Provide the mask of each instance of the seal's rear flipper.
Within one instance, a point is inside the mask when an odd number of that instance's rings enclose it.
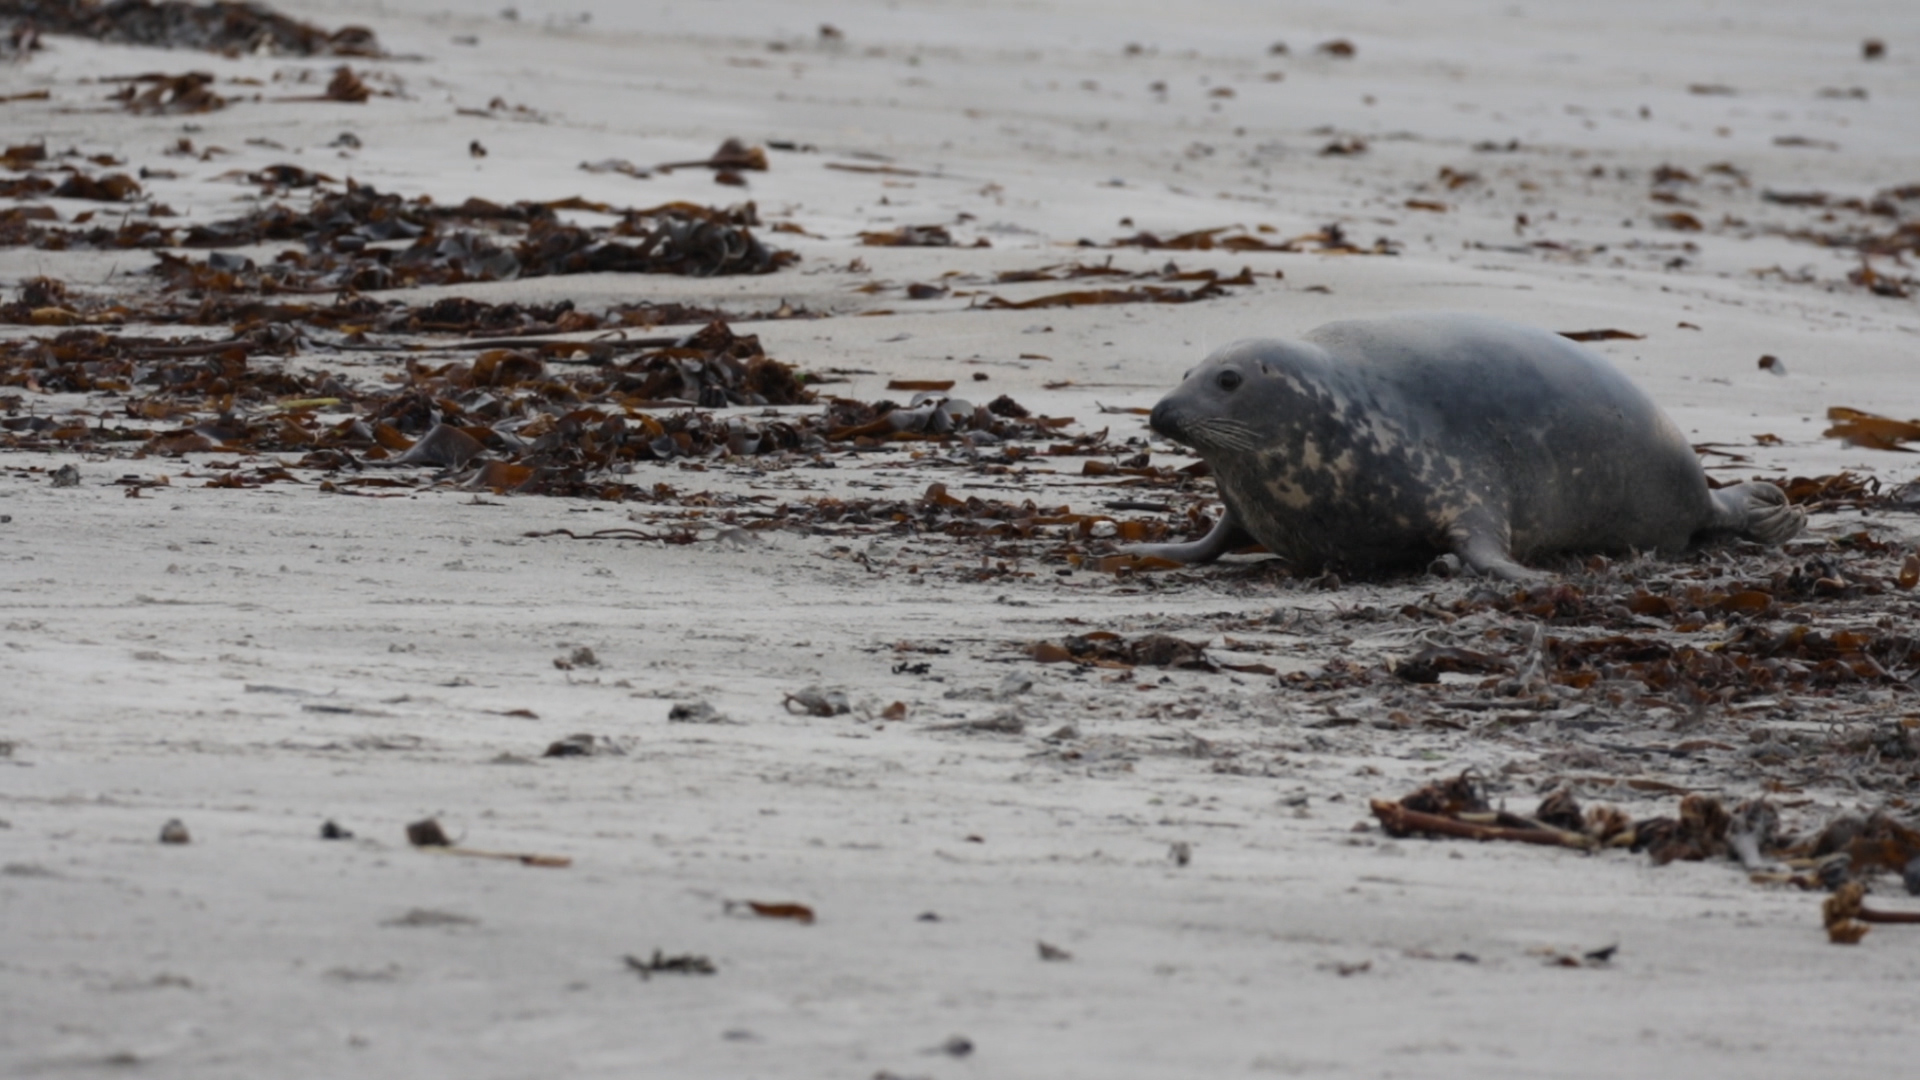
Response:
[[[1508,530],[1504,525],[1496,526],[1488,521],[1474,517],[1457,521],[1448,532],[1453,551],[1466,565],[1479,574],[1511,582],[1534,584],[1550,581],[1549,576],[1521,565],[1510,556]]]
[[[1123,545],[1120,550],[1125,554],[1143,557],[1156,557],[1186,564],[1196,564],[1214,561],[1224,554],[1257,542],[1240,524],[1231,508],[1224,508],[1221,519],[1206,536],[1198,540],[1182,543]]]
[[[1715,531],[1727,532],[1751,541],[1771,546],[1778,546],[1795,537],[1804,529],[1806,518],[1804,511],[1790,503],[1785,492],[1775,484],[1764,482],[1748,482],[1716,490],[1712,493],[1716,503]]]

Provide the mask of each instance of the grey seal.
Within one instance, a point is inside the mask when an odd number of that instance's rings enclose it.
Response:
[[[1196,564],[1255,541],[1309,572],[1332,563],[1365,573],[1417,567],[1449,553],[1476,572],[1518,582],[1543,578],[1517,561],[1560,553],[1679,552],[1698,542],[1734,536],[1776,546],[1800,532],[1806,517],[1776,485],[1754,482],[1712,490],[1689,442],[1652,401],[1605,358],[1556,333],[1477,315],[1431,314],[1329,323],[1294,341],[1259,339],[1236,342],[1213,353],[1152,409],[1152,429],[1195,450],[1211,466],[1226,512],[1206,538],[1186,543],[1132,545],[1126,551]]]

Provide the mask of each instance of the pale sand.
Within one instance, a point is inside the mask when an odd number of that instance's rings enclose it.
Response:
[[[1248,1074],[1442,1077],[1899,1075],[1911,1067],[1920,935],[1884,927],[1854,950],[1826,945],[1813,896],[1752,887],[1733,866],[1410,841],[1352,832],[1368,799],[1512,756],[1497,740],[1303,727],[1315,705],[1260,678],[1174,673],[1156,690],[1020,661],[1017,645],[1091,627],[1138,632],[1213,613],[1389,605],[1460,584],[1147,590],[1079,575],[976,585],[903,567],[952,557],[937,544],[865,543],[872,574],[827,539],[776,533],[755,544],[601,545],[523,537],[527,531],[625,525],[628,507],[438,491],[390,501],[177,484],[127,500],[114,477],[182,471],[183,462],[83,462],[80,488],[50,487],[51,456],[0,458],[0,758],[0,1073],[29,1076],[1209,1077]],[[65,39],[0,74],[0,93],[50,86],[55,100],[3,105],[8,142],[37,137],[183,171],[149,188],[195,219],[226,217],[252,190],[214,176],[282,161],[439,199],[588,197],[628,205],[741,198],[697,169],[644,181],[577,171],[581,160],[701,158],[726,136],[797,141],[743,195],[824,238],[771,236],[806,257],[796,269],[749,279],[551,278],[446,291],[492,299],[572,296],[586,308],[639,297],[897,315],[749,325],[784,361],[873,371],[837,391],[873,400],[890,377],[969,379],[1087,427],[1144,435],[1138,416],[1097,416],[1097,404],[1148,405],[1212,345],[1397,309],[1475,310],[1565,330],[1616,326],[1648,337],[1600,344],[1699,440],[1739,445],[1751,472],[1915,477],[1910,460],[1820,438],[1829,405],[1920,416],[1920,309],[1843,284],[1855,258],[1766,233],[1813,216],[1759,201],[1762,189],[1860,195],[1920,179],[1920,10],[1909,4],[1543,4],[980,3],[714,3],[553,5],[464,4],[302,3],[293,15],[376,27],[406,96],[365,105],[246,103],[193,119],[134,119],[100,105],[99,75],[196,69],[259,77],[332,65],[108,48]],[[1398,257],[1173,253],[1181,266],[1285,272],[1228,298],[1188,305],[990,313],[852,288],[1098,256],[1063,244],[1240,223],[1294,236],[1337,220],[1359,241],[1400,240]],[[660,471],[682,489],[916,494],[937,479],[960,492],[1091,506],[1113,492],[846,463],[833,474]],[[149,256],[0,251],[0,287],[37,272],[106,288]],[[402,826],[432,814],[473,847],[572,856],[570,870],[425,855],[406,848]],[[1702,234],[1653,227],[1648,173],[1663,162],[1691,170]],[[859,229],[952,221],[991,250],[858,248]],[[1060,763],[1041,737],[1065,723],[1131,748],[1125,760]],[[617,739],[625,755],[498,764],[579,730]],[[711,956],[718,975],[635,977],[620,960],[655,950]],[[820,720],[786,713],[782,696],[814,683],[847,690],[856,714]],[[815,926],[726,915],[725,900],[807,902]],[[1028,721],[1020,737],[925,731],[1013,707]],[[1270,762],[1274,776],[1217,773],[1194,737]],[[233,155],[205,163],[159,156],[189,124]],[[1619,943],[1608,970],[1550,968],[1541,954]],[[907,178],[826,170],[865,152],[929,175]],[[1501,249],[1542,239],[1608,249],[1581,262]],[[735,723],[669,726],[670,702],[699,698]],[[460,116],[498,96],[541,122]],[[446,926],[387,925],[416,908],[474,919]],[[1036,682],[1010,706],[990,694],[1013,672]],[[1323,144],[1355,135],[1368,154],[1325,158]],[[1745,188],[1701,172],[1724,160],[1751,176]],[[1454,191],[1435,181],[1442,165],[1484,178]],[[328,817],[360,834],[349,844],[315,838]],[[1118,265],[1158,267],[1169,254],[1119,250]],[[1359,46],[1351,61],[1312,52],[1340,35]],[[1865,798],[1821,790],[1808,815]],[[347,158],[325,145],[345,129],[365,145]],[[1834,151],[1773,145],[1793,135],[1837,143]],[[1404,649],[1405,640],[1355,643],[1361,657]],[[1866,36],[1890,42],[1884,61],[1859,59]],[[554,667],[584,644],[599,668]],[[176,816],[194,843],[154,842]],[[1828,285],[1754,275],[1772,265]],[[907,722],[873,719],[898,699]]]

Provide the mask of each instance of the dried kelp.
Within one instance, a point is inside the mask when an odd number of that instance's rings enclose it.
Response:
[[[1131,638],[1111,631],[1094,631],[1085,634],[1068,636],[1060,642],[1037,642],[1028,647],[1029,656],[1042,663],[1073,663],[1092,667],[1126,670],[1141,666],[1188,669],[1213,673],[1228,671],[1250,674],[1274,675],[1274,669],[1258,663],[1235,664],[1223,662],[1211,656],[1205,643],[1186,640],[1169,634],[1146,634]]]
[[[1799,836],[1781,829],[1779,811],[1766,799],[1746,800],[1730,810],[1715,796],[1685,792],[1672,816],[1656,816],[1635,821],[1615,806],[1583,808],[1570,790],[1561,787],[1548,794],[1530,817],[1494,808],[1484,794],[1482,779],[1471,771],[1426,785],[1395,802],[1373,800],[1372,811],[1392,836],[1422,834],[1460,838],[1512,840],[1577,847],[1613,847],[1646,853],[1655,864],[1728,858],[1757,873],[1777,863],[1812,868],[1844,854],[1844,874],[1857,875],[1880,871],[1901,872],[1920,852],[1920,831],[1880,812],[1864,819],[1842,814],[1818,830]]]
[[[1108,247],[1138,247],[1150,250],[1174,250],[1295,253],[1308,252],[1323,254],[1398,254],[1399,243],[1380,237],[1373,244],[1362,246],[1351,239],[1341,225],[1329,224],[1313,232],[1278,241],[1265,239],[1263,235],[1273,231],[1264,225],[1252,233],[1239,226],[1226,226],[1197,230],[1166,237],[1145,231],[1111,241]]]
[[[1066,267],[1051,267],[1033,271],[1003,273],[998,279],[1003,282],[1049,280],[1077,277],[1118,275],[1135,280],[1146,278],[1163,282],[1193,282],[1189,289],[1167,284],[1143,284],[1122,288],[1081,289],[1015,301],[989,295],[979,306],[989,309],[1025,310],[1043,308],[1133,303],[1184,303],[1229,295],[1228,286],[1252,287],[1255,278],[1250,268],[1243,268],[1237,275],[1225,276],[1214,270],[1182,271],[1172,264],[1157,273],[1135,274],[1074,264]]]
[[[623,212],[611,227],[574,225],[559,218],[561,209],[612,213],[612,207],[575,200],[504,205],[474,199],[446,208],[423,197],[409,200],[352,184],[346,192],[321,194],[307,211],[295,211],[277,204],[242,218],[188,229],[181,242],[190,247],[227,247],[271,241],[302,241],[308,250],[286,252],[267,264],[218,253],[198,260],[163,254],[156,270],[171,288],[196,293],[358,291],[593,272],[669,273],[702,276],[767,273],[797,260],[793,253],[766,248],[749,230],[759,222],[751,203],[725,211],[682,202]],[[380,245],[408,240],[404,249]]]
[[[1779,810],[1765,798],[1746,800],[1729,811],[1718,798],[1698,793],[1684,794],[1674,815],[1633,820],[1617,808],[1602,806],[1583,811],[1571,791],[1563,788],[1549,794],[1530,818],[1490,806],[1475,775],[1466,773],[1431,784],[1396,801],[1372,799],[1370,809],[1388,835],[1516,842],[1590,850],[1619,847],[1647,853],[1655,865],[1726,858],[1739,862],[1755,882],[1833,891],[1822,907],[1825,925],[1834,943],[1855,944],[1865,935],[1868,923],[1920,924],[1920,913],[1867,907],[1868,878],[1882,872],[1904,873],[1920,855],[1920,832],[1882,812],[1864,820],[1843,814],[1815,832],[1799,837],[1781,830]]]
[[[190,72],[179,75],[149,74],[129,77],[123,80],[126,85],[110,99],[120,102],[130,112],[149,115],[174,115],[207,113],[224,108],[228,100],[212,89],[215,76],[206,72]]]
[[[64,448],[165,456],[205,453],[300,453],[296,467],[358,474],[370,463],[431,466],[457,475],[443,478],[488,489],[619,499],[644,496],[654,486],[626,475],[635,462],[780,454],[810,455],[914,441],[994,448],[1012,462],[1011,439],[1057,439],[1054,429],[1065,422],[967,403],[943,394],[921,396],[907,405],[831,399],[820,413],[722,416],[704,409],[807,404],[815,399],[799,372],[765,355],[757,339],[716,322],[694,334],[641,342],[589,364],[577,362],[595,343],[556,342],[484,349],[468,360],[433,363],[410,359],[397,383],[362,384],[324,370],[297,372],[259,358],[302,348],[300,334],[283,323],[263,323],[244,334],[210,340],[142,338],[81,327],[0,349],[0,384],[41,392],[121,394],[124,422],[112,427],[80,417],[15,416],[0,420],[0,447]],[[58,303],[66,298],[57,283],[43,282],[22,302]],[[337,486],[412,484],[414,480],[347,476]],[[253,476],[255,483],[291,479],[282,468]]]
[[[769,310],[747,311],[670,301],[619,304],[600,312],[580,311],[570,299],[536,304],[484,302],[455,296],[415,305],[395,296],[329,295],[326,302],[222,293],[186,300],[174,293],[152,297],[72,293],[61,280],[41,277],[25,281],[14,300],[0,304],[0,323],[49,326],[114,325],[131,322],[201,326],[230,326],[234,335],[244,335],[270,324],[296,325],[356,335],[396,335],[416,338],[451,335],[483,340],[464,343],[481,348],[485,339],[537,337],[599,331],[822,317],[821,313],[788,304]],[[567,341],[568,352],[601,360],[633,349],[633,342],[619,335],[594,341]],[[131,222],[118,232],[126,246],[153,247],[167,242],[154,228],[136,229]],[[8,212],[0,211],[0,231],[4,231]],[[405,349],[409,342],[395,341],[393,349]],[[527,342],[542,347],[557,343]]]
[[[750,231],[760,223],[753,203],[722,209],[679,202],[643,209],[620,209],[575,198],[504,205],[478,199],[442,206],[425,197],[409,199],[350,182],[346,191],[322,191],[305,210],[274,203],[236,219],[178,227],[151,220],[125,223],[116,230],[64,228],[45,218],[16,217],[0,221],[0,243],[28,244],[47,249],[172,246],[221,249],[266,243],[300,243],[305,250],[290,250],[264,264],[222,253],[198,259],[163,254],[156,270],[172,288],[200,294],[356,291],[605,271],[709,276],[768,273],[798,260],[794,253],[767,247]],[[123,202],[141,197],[139,183],[121,173],[96,179],[75,171],[53,195]],[[275,166],[247,177],[270,188],[315,187],[331,180],[292,166]],[[560,218],[568,210],[618,217],[612,225],[578,225]]]
[[[1851,445],[1883,450],[1904,450],[1907,443],[1920,442],[1920,420],[1903,421],[1850,408],[1837,406],[1828,408],[1828,418],[1833,424],[1822,434],[1826,437],[1840,439]]]

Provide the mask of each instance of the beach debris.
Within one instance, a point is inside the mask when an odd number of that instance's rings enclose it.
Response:
[[[199,49],[236,57],[246,55],[378,57],[384,55],[372,30],[350,25],[333,32],[277,14],[264,4],[221,2],[196,4],[179,0],[40,0],[30,4],[12,4],[10,14],[26,14],[39,34],[79,36],[115,44]]]
[[[49,480],[52,487],[58,488],[77,487],[81,482],[81,474],[77,466],[71,463],[67,463],[60,466],[50,474]]]
[[[1920,857],[1920,830],[1906,825],[1884,812],[1877,812],[1864,819],[1844,817],[1832,824],[1817,837],[1812,847],[1813,854],[1822,854],[1828,851],[1844,851],[1848,857],[1849,867],[1855,873],[1871,870],[1884,870],[1904,875],[1915,859]],[[1896,745],[1895,753],[1905,752],[1911,757],[1914,733],[1902,728],[1899,734],[1905,746]]]
[[[598,667],[600,662],[597,656],[590,646],[576,646],[566,657],[556,657],[553,661],[554,667],[561,670],[572,670],[583,667]]]
[[[617,750],[612,743],[597,740],[594,735],[587,733],[578,733],[556,741],[550,744],[543,753],[542,757],[584,757]]]
[[[1097,630],[1064,638],[1060,642],[1042,641],[1026,646],[1025,650],[1032,659],[1042,663],[1073,663],[1092,667],[1125,670],[1140,666],[1171,667],[1217,673],[1224,671],[1266,675],[1276,674],[1275,669],[1260,663],[1224,663],[1209,655],[1206,644],[1163,634],[1144,634],[1131,639],[1112,631]]]
[[[1578,950],[1564,951],[1546,945],[1527,950],[1532,955],[1541,957],[1545,966],[1567,968],[1603,968],[1611,966],[1612,959],[1619,949],[1618,943],[1596,949],[1583,951]]]
[[[1026,721],[1017,711],[1009,709],[997,712],[991,716],[930,725],[925,730],[939,732],[962,732],[980,734],[996,734],[1019,735],[1025,731]]]
[[[276,203],[213,224],[150,218],[111,229],[97,225],[76,230],[44,217],[0,216],[0,243],[58,250],[73,248],[234,248],[251,244],[301,242],[306,250],[286,250],[265,264],[217,252],[199,259],[162,254],[153,272],[171,287],[204,297],[263,292],[326,292],[591,273],[672,273],[702,277],[776,271],[800,257],[765,245],[753,234],[759,215],[752,203],[722,209],[681,202],[640,209],[624,209],[579,198],[502,205],[474,198],[446,207],[423,196],[409,200],[349,181],[347,190],[324,190],[303,210]],[[143,196],[138,182],[122,172],[95,178],[75,170],[51,194],[100,202],[130,202]],[[280,164],[272,173],[235,173],[265,186],[310,186],[332,180]],[[575,225],[560,216],[569,211],[587,211],[618,218],[610,225]],[[48,190],[47,180],[31,175],[13,183]]]
[[[685,702],[676,702],[669,709],[667,720],[673,723],[726,723],[728,718],[703,699]]]
[[[815,914],[812,908],[804,904],[792,902],[782,902],[738,901],[728,900],[723,902],[723,914],[795,921],[803,925],[811,925],[815,920]]]
[[[190,72],[177,75],[154,73],[121,78],[126,85],[109,99],[119,101],[130,112],[149,115],[171,115],[200,114],[219,110],[226,106],[228,100],[212,89],[215,79],[209,72]]]
[[[178,242],[185,247],[220,248],[269,241],[304,240],[307,251],[287,251],[265,264],[221,262],[218,253],[198,260],[162,253],[154,271],[169,289],[209,294],[383,289],[596,272],[663,273],[702,276],[769,273],[798,260],[791,252],[767,248],[750,231],[760,223],[752,203],[724,210],[678,202],[645,209],[621,209],[576,198],[502,205],[476,199],[444,207],[424,197],[405,199],[350,182],[347,191],[318,194],[308,211],[295,211],[277,203],[235,219],[188,227]],[[574,209],[619,216],[613,225],[575,225],[559,216]],[[372,246],[390,241],[409,241],[404,248]],[[55,230],[43,229],[42,235],[73,239]]]
[[[1371,970],[1373,965],[1371,960],[1353,962],[1339,961],[1329,961],[1316,964],[1317,970],[1330,971],[1343,978],[1365,973]]]
[[[1069,637],[1061,643],[1037,642],[1028,649],[1033,659],[1045,663],[1074,661],[1098,667],[1127,668],[1139,665],[1209,669],[1203,645],[1162,634],[1145,635],[1130,641],[1113,631],[1094,631]]]
[[[452,842],[436,818],[428,818],[408,824],[405,831],[410,844],[419,847],[450,847]]]
[[[1069,263],[1000,272],[992,279],[999,285],[1092,278],[1157,283],[1118,288],[1083,289],[1016,300],[990,294],[960,294],[974,296],[973,307],[991,310],[1018,310],[1128,303],[1183,303],[1229,295],[1228,286],[1245,287],[1255,285],[1255,276],[1249,266],[1231,277],[1213,269],[1185,271],[1171,261],[1158,270],[1130,271],[1112,266],[1111,258],[1104,264]]]
[[[1422,684],[1439,684],[1441,674],[1491,675],[1511,671],[1514,665],[1510,658],[1455,646],[1428,645],[1409,657],[1394,664],[1392,670],[1395,677],[1411,683]]]
[[[1351,242],[1341,225],[1329,224],[1316,231],[1277,241],[1263,238],[1274,230],[1262,225],[1251,232],[1242,226],[1223,226],[1194,230],[1168,237],[1145,231],[1111,241],[1106,247],[1138,247],[1148,250],[1212,251],[1343,254],[1390,254],[1398,245],[1383,239],[1370,247],[1362,248]]]
[[[1322,42],[1315,47],[1315,53],[1339,59],[1350,59],[1357,55],[1357,48],[1350,40],[1342,38]]]
[[[651,177],[651,170],[636,165],[627,159],[610,158],[592,162],[582,162],[579,166],[580,170],[591,173],[618,173],[638,179],[647,179]]]
[[[666,175],[677,169],[692,168],[710,168],[718,174],[735,173],[742,171],[768,171],[769,163],[765,148],[748,145],[738,138],[727,138],[707,159],[667,163],[654,166],[653,171]]]
[[[785,696],[784,705],[789,713],[826,717],[845,714],[851,711],[851,704],[845,692],[837,690],[827,690],[817,686],[811,686]]]
[[[1034,688],[1034,676],[1016,671],[1005,674],[990,695],[996,700],[1007,701],[1029,692]]]
[[[1870,925],[1920,925],[1920,911],[1895,911],[1870,908],[1865,905],[1867,887],[1859,881],[1849,881],[1836,888],[1823,903],[1823,919],[1831,941],[1836,944],[1856,944],[1865,936]]]
[[[350,830],[341,826],[332,819],[327,819],[320,828],[319,833],[321,839],[330,841],[349,840],[354,838],[354,833]]]
[[[1651,819],[1635,823],[1633,841],[1635,849],[1645,849],[1656,866],[1677,860],[1700,861],[1729,854],[1728,835],[1732,819],[1718,799],[1699,794],[1687,794],[1681,799],[1676,817]]]
[[[659,949],[655,949],[649,959],[643,960],[631,954],[623,957],[624,965],[647,982],[655,974],[713,975],[718,970],[711,960],[704,955],[690,954],[667,956]]]
[[[1920,442],[1920,420],[1899,420],[1844,406],[1834,406],[1826,410],[1830,425],[1823,433],[1824,437],[1841,439],[1850,445],[1879,450],[1906,450],[1905,443]]]
[[[955,245],[954,238],[944,225],[904,225],[890,230],[861,232],[859,236],[862,244],[868,246],[913,247],[947,247]],[[986,246],[983,237],[977,246]]]
[[[476,198],[445,206],[424,196],[408,199],[349,181],[346,191],[324,190],[303,210],[275,202],[236,218],[206,223],[145,218],[113,228],[70,228],[51,220],[12,213],[0,220],[0,243],[62,250],[166,246],[221,249],[261,243],[303,243],[305,250],[286,250],[264,264],[220,252],[198,259],[165,253],[153,270],[173,290],[190,291],[198,297],[261,293],[322,293],[595,272],[669,273],[696,276],[769,273],[798,261],[793,253],[766,247],[751,231],[760,224],[753,203],[718,209],[681,201],[638,210],[573,198],[503,205]],[[121,172],[98,178],[73,170],[57,188],[36,174],[14,182],[65,197],[125,203],[143,196],[139,183]],[[274,187],[307,186],[331,179],[283,164],[270,174],[234,174]],[[577,211],[617,217],[612,224],[574,225],[560,215]]]
[[[1375,799],[1369,805],[1382,827],[1391,836],[1406,837],[1418,834],[1482,841],[1499,840],[1588,850],[1597,845],[1594,839],[1583,832],[1567,830],[1490,808],[1481,795],[1478,781],[1470,773],[1464,773],[1452,780],[1431,784],[1395,802]]]
[[[1067,950],[1043,941],[1036,942],[1038,956],[1042,961],[1051,962],[1064,962],[1072,960],[1073,954]]]
[[[390,927],[407,928],[445,928],[449,927],[478,925],[479,920],[473,917],[437,909],[421,908],[413,908],[399,916],[383,921],[381,925]]]
[[[1864,287],[1876,295],[1903,299],[1911,296],[1915,287],[1920,284],[1913,276],[1895,277],[1877,270],[1871,264],[1871,260],[1863,256],[1859,266],[1847,273],[1847,280],[1852,284]]]
[[[1186,867],[1191,863],[1192,855],[1192,845],[1186,841],[1175,841],[1170,845],[1168,855],[1172,862],[1179,867]]]
[[[159,841],[164,844],[187,844],[191,842],[191,837],[187,828],[180,819],[175,818],[167,821],[162,827],[159,833]]]
[[[112,173],[97,177],[75,171],[50,192],[55,197],[114,203],[137,201],[142,195],[142,188],[134,178],[124,173]]]
[[[409,824],[405,829],[410,844],[424,851],[466,857],[517,862],[527,866],[547,868],[565,868],[571,866],[572,858],[564,856],[489,851],[455,845],[436,819],[429,818]]]
[[[334,73],[319,99],[356,104],[365,104],[373,95],[373,90],[347,65],[340,65]]]
[[[1834,943],[1857,943],[1871,923],[1920,923],[1920,913],[1866,908],[1866,875],[1888,872],[1905,879],[1920,876],[1920,831],[1880,811],[1865,818],[1842,814],[1817,831],[1798,837],[1782,831],[1779,809],[1766,798],[1745,800],[1729,811],[1718,798],[1697,792],[1682,794],[1676,815],[1634,821],[1614,806],[1583,811],[1566,788],[1550,793],[1530,819],[1489,806],[1478,777],[1469,771],[1450,779],[1431,783],[1395,802],[1371,800],[1371,809],[1389,835],[1511,841],[1588,850],[1623,848],[1646,852],[1654,864],[1726,858],[1739,862],[1753,883],[1791,885],[1810,890],[1832,890],[1824,906],[1826,926]],[[1587,954],[1588,966],[1611,959],[1612,949]]]
[[[1187,303],[1228,295],[1225,285],[1253,285],[1251,272],[1243,269],[1241,274],[1228,278],[1212,277],[1196,288],[1188,289],[1149,285],[1120,289],[1090,289],[1051,294],[1019,301],[1011,301],[998,296],[990,296],[978,306],[988,309],[1029,310],[1045,308],[1142,303]]]
[[[243,175],[247,182],[261,185],[263,192],[283,191],[315,187],[336,182],[335,178],[327,174],[312,172],[296,165],[279,163]]]

